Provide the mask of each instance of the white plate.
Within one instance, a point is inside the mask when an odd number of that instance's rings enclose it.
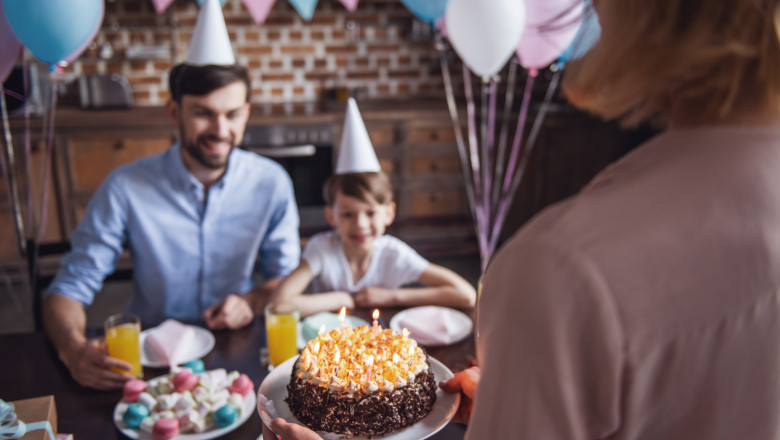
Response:
[[[220,428],[214,428],[200,433],[180,434],[174,438],[185,440],[203,440],[212,439],[227,434],[243,424],[251,415],[256,408],[256,396],[253,391],[244,396],[242,409],[240,417],[232,424],[226,427]],[[126,436],[132,439],[136,439],[149,440],[154,439],[152,435],[140,430],[127,427],[127,426],[121,418],[129,404],[121,400],[115,407],[113,416],[116,427]],[[165,378],[165,376],[161,376],[150,380],[146,382],[151,386]]]
[[[338,320],[338,315],[328,312],[322,312],[308,317],[302,320],[298,326],[297,341],[299,349],[303,349],[309,341],[303,334],[303,323],[306,323],[313,328],[318,330],[323,324],[326,326],[325,331],[327,332],[337,328],[340,324]],[[345,319],[345,325],[355,328],[369,324],[364,320],[354,316],[347,315]],[[333,318],[333,317],[335,317],[335,324]]]
[[[381,438],[385,440],[422,440],[434,434],[443,428],[454,416],[457,411],[460,401],[460,393],[447,393],[437,387],[436,394],[436,400],[430,413],[414,424],[402,430],[373,438]],[[269,373],[259,387],[258,394],[262,394],[273,402],[278,416],[289,422],[304,425],[291,412],[285,400],[287,396],[287,389],[293,365],[298,356],[284,362]],[[444,364],[429,355],[430,365],[436,382],[450,379],[454,375]],[[367,440],[367,437],[350,437],[332,434],[328,434],[328,438],[349,438],[353,440]],[[265,410],[258,408],[262,417]]]
[[[447,342],[443,342],[433,343],[426,339],[416,337],[414,332],[410,332],[409,336],[418,341],[421,345],[432,346],[441,346],[453,344],[461,341],[472,333],[473,325],[473,321],[465,314],[455,309],[437,306],[423,306],[406,309],[396,314],[390,321],[390,328],[399,333],[403,332],[400,321],[406,318],[413,318],[417,314],[423,315],[428,320],[430,312],[445,313],[449,315],[450,322],[454,328]]]
[[[214,336],[209,330],[196,326],[189,326],[193,331],[193,337],[191,343],[187,345],[186,350],[182,355],[181,364],[194,360],[199,359],[208,354],[213,348],[215,344],[215,340]],[[154,329],[148,329],[141,332],[139,342],[141,346],[141,362],[143,366],[150,367],[169,367],[168,363],[157,358],[145,343],[146,337],[149,331]]]

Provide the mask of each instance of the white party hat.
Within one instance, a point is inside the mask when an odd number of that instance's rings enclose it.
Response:
[[[343,128],[342,136],[335,173],[337,174],[364,172],[380,172],[381,169],[372,144],[354,98],[350,97],[348,101],[347,111]]]
[[[205,0],[201,6],[188,51],[185,64],[193,66],[218,65],[235,65],[235,59],[222,12],[219,0]]]

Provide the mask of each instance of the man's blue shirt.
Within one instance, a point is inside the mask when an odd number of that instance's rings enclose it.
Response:
[[[126,311],[139,315],[143,325],[155,325],[168,317],[187,322],[202,322],[202,313],[210,306],[223,300],[228,294],[245,292],[251,288],[254,269],[258,266],[265,280],[286,275],[298,265],[300,254],[298,230],[299,219],[290,178],[277,163],[253,153],[236,149],[230,154],[226,174],[208,190],[186,170],[181,157],[179,143],[166,151],[118,168],[109,175],[91,199],[83,218],[71,237],[72,251],[65,256],[55,279],[46,294],[63,294],[86,305],[92,304],[95,292],[101,289],[104,277],[113,271],[124,247],[128,248],[133,264],[133,292]]]

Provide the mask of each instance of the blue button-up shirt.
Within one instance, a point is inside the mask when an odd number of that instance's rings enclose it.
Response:
[[[201,322],[202,313],[210,306],[223,300],[228,294],[245,292],[251,288],[254,269],[259,267],[264,279],[284,276],[298,265],[300,254],[298,230],[299,220],[290,177],[277,163],[253,153],[236,149],[230,154],[227,173],[207,190],[185,167],[180,154],[180,146],[176,144],[166,151],[118,168],[109,175],[91,199],[83,218],[71,237],[72,251],[64,257],[56,277],[46,292],[65,295],[87,305],[91,304],[105,277],[113,271],[124,247],[128,249],[133,261],[133,292],[126,311],[139,315],[143,325],[155,325],[168,317],[187,322]]]

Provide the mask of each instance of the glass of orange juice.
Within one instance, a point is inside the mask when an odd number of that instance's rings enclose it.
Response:
[[[143,378],[139,338],[141,326],[140,320],[136,315],[128,314],[119,314],[110,316],[106,319],[104,324],[105,330],[105,338],[109,356],[118,359],[128,362],[131,366],[129,373],[138,378]],[[111,368],[114,372],[125,373],[128,371],[115,368]]]
[[[298,355],[297,338],[298,324],[300,316],[298,310],[289,305],[283,304],[276,305],[270,304],[265,307],[264,312],[266,327],[267,344],[271,366],[277,366],[286,360]]]

